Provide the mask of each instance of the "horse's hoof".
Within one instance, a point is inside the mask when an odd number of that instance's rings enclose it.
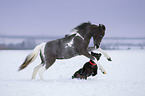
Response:
[[[72,76],[72,79],[74,79],[74,76]]]
[[[102,72],[104,74],[108,74],[106,72]]]
[[[106,58],[109,60],[107,61],[112,61],[112,59],[110,58]]]
[[[87,80],[87,77],[83,78],[86,80]]]

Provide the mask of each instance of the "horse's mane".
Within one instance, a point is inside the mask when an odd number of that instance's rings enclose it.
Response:
[[[89,24],[90,25],[92,24],[90,22],[87,22],[83,23],[74,28],[74,29],[78,30],[86,28]]]
[[[88,26],[92,26],[96,27],[96,25],[92,24],[90,24],[92,23],[88,21],[88,22],[83,23],[74,28],[74,29],[79,30],[86,28]],[[105,25],[101,24],[100,23],[98,27],[104,30],[105,32],[106,28]]]

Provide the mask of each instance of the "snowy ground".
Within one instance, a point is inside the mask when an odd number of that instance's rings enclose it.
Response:
[[[75,71],[82,67],[84,63],[90,60],[83,56],[78,56],[71,59],[65,60],[57,60],[53,66],[45,72],[44,77],[45,81],[41,81],[39,80],[39,76],[37,76],[36,80],[31,80],[31,76],[33,71],[33,68],[38,65],[40,61],[39,57],[31,64],[24,70],[20,72],[17,71],[19,66],[22,64],[25,58],[31,51],[32,50],[22,51],[24,50],[18,51],[14,51],[16,50],[11,51],[10,50],[6,51],[0,51],[0,96],[145,96],[145,57],[145,50],[113,50],[109,51],[107,50],[108,54],[112,57],[113,62],[109,62],[104,58],[106,57],[102,56],[100,62],[102,66],[106,69],[107,73],[106,75],[102,74],[99,70],[99,74],[95,77],[91,77],[87,79],[89,80],[72,80],[71,77]]]

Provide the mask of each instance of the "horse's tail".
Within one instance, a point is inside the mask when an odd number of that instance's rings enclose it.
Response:
[[[45,45],[45,43],[41,43],[41,44],[36,46],[32,52],[28,55],[22,65],[19,67],[19,71],[23,70],[23,69],[29,65],[29,64],[35,60],[38,55],[39,51],[43,49]]]

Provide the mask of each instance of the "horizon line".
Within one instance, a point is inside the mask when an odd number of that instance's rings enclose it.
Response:
[[[0,35],[0,38],[18,38],[16,39],[20,38],[31,39],[54,39],[54,38],[56,39],[59,38],[57,39],[62,38],[66,36],[30,36],[18,35],[20,36],[14,35]],[[145,39],[145,37],[105,37],[102,39]]]

